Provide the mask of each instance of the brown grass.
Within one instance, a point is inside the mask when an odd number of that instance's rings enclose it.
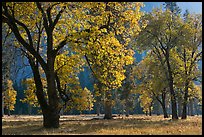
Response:
[[[166,134],[167,135],[202,135],[202,116],[190,116],[185,120],[178,119],[180,120],[173,121],[169,118],[165,119],[161,116],[153,116],[135,115],[128,117],[116,117],[111,120],[96,119],[92,119],[96,115],[87,115],[75,116],[61,116],[60,121],[60,128],[56,129],[47,129],[43,128],[42,123],[42,116],[4,116],[2,120],[2,135],[60,135],[83,134],[101,134],[106,135],[110,134],[119,135],[119,134],[134,135],[162,135]]]

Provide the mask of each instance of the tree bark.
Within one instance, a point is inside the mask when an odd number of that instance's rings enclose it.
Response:
[[[188,106],[190,106],[188,102],[187,107],[187,115],[190,115],[190,107]]]
[[[164,117],[164,118],[168,118],[169,117],[167,112],[165,103],[163,103],[162,106]]]
[[[52,56],[48,54],[48,70],[46,74],[47,84],[48,101],[49,105],[49,109],[45,112],[44,116],[46,117],[44,126],[48,128],[57,128],[59,127],[59,123],[60,113],[59,115],[60,109],[58,105],[59,103],[59,98],[57,94],[56,85],[55,80],[56,78],[54,70],[54,63],[55,57]]]
[[[166,93],[163,92],[161,98],[163,99],[160,100],[156,95],[156,98],[160,104],[161,104],[164,116],[164,118],[168,118],[169,117],[167,112],[166,105],[166,101],[165,103],[166,99]]]
[[[151,106],[149,106],[149,116],[151,116],[152,115]]]
[[[100,104],[101,103],[97,102],[96,109],[97,116],[101,115],[100,114]]]
[[[3,93],[3,89],[2,91],[2,118],[4,115],[4,100]],[[3,85],[2,84],[2,86],[3,86]]]
[[[112,119],[112,104],[111,95],[110,91],[106,91],[105,95],[106,97],[105,104],[104,108],[105,106],[104,110],[105,108],[105,114],[104,119]]]
[[[182,98],[180,96],[178,99],[178,117],[181,117],[182,115]]]
[[[58,103],[58,99],[56,99],[56,95],[57,97],[55,82],[52,81],[55,81],[55,77],[52,76],[51,72],[47,72],[47,74],[49,74],[47,78],[48,95],[49,101],[49,106],[48,103],[45,99],[43,91],[43,87],[40,74],[39,72],[37,63],[34,62],[33,59],[28,57],[29,58],[29,62],[31,66],[33,72],[35,84],[36,86],[36,95],[38,99],[38,101],[41,107],[43,115],[43,126],[46,128],[58,128],[59,126],[59,113],[57,103]],[[55,92],[54,94],[52,93]],[[54,73],[53,75],[55,75]],[[51,88],[50,86],[51,84]]]
[[[149,116],[152,116],[152,109],[151,108],[153,104],[153,100],[150,104],[149,109]]]
[[[126,100],[125,98],[126,102],[125,109],[126,117],[129,117],[129,106],[128,103],[129,105],[129,101],[128,98],[129,100],[129,95],[127,95]]]
[[[173,84],[173,78],[170,64],[169,59],[169,54],[167,51],[166,55],[166,59],[168,71],[168,77],[169,75],[168,79],[169,78],[168,82],[170,90],[171,98],[172,113],[172,119],[178,119],[177,110],[176,96],[174,91]]]
[[[187,117],[187,106],[188,92],[188,82],[186,82],[185,85],[184,94],[183,107],[182,115],[182,119],[186,119]]]
[[[8,106],[8,116],[10,116],[10,108],[9,107],[11,106]]]
[[[193,104],[193,99],[190,99],[189,105],[190,111],[190,116],[194,116],[194,110],[193,107],[194,109]]]
[[[160,102],[162,106],[164,117],[164,118],[168,118],[169,117],[167,112],[166,105],[166,93],[162,93],[162,102]]]
[[[46,128],[58,128],[59,126],[59,117],[60,119],[59,113],[50,109],[46,109],[43,114],[43,126]]]
[[[199,114],[198,113],[198,101],[199,100],[195,99],[194,104],[195,109],[195,113],[198,117]]]

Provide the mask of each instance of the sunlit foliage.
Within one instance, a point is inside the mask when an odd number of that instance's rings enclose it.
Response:
[[[15,109],[15,106],[14,106],[16,103],[16,99],[17,93],[14,89],[13,86],[13,82],[11,80],[7,80],[7,84],[6,91],[4,93],[4,106],[8,109],[10,110],[8,111],[13,110]]]

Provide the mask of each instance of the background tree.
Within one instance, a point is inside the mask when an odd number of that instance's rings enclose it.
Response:
[[[27,87],[25,91],[24,89],[24,98],[22,99],[21,100],[22,103],[27,103],[28,105],[28,114],[30,114],[31,116],[32,107],[37,107],[39,108],[40,106],[38,102],[38,101],[35,91],[36,93],[36,90],[35,83],[33,78],[27,78],[29,79],[24,79],[26,80],[22,81],[22,85],[23,84]],[[45,87],[46,85],[46,80],[44,79],[42,79],[43,85],[44,93],[47,99],[46,91],[45,93],[46,87]]]
[[[202,89],[200,85],[196,85],[196,84],[191,82],[189,90],[189,97],[188,101],[190,104],[190,115],[192,116],[196,114],[198,114],[198,112],[196,112],[200,109],[199,107],[201,103],[202,105],[202,94],[201,90],[202,92],[201,88]]]
[[[173,71],[172,67],[170,54],[171,54],[172,49],[176,47],[182,39],[183,37],[181,36],[182,32],[183,24],[182,19],[178,16],[174,16],[174,21],[172,18],[172,13],[169,11],[164,11],[158,9],[154,11],[146,16],[145,19],[147,20],[148,24],[146,28],[142,30],[138,37],[136,41],[137,44],[140,49],[150,50],[154,50],[158,60],[159,60],[163,69],[165,73],[166,79],[168,79],[168,83],[169,91],[171,95],[172,116],[172,119],[178,119],[177,112],[176,93],[175,95],[174,86]]]
[[[179,15],[181,13],[181,9],[179,7],[176,2],[165,2],[164,7],[165,9],[169,10],[175,15]]]
[[[123,81],[122,86],[120,90],[122,90],[121,95],[121,100],[125,100],[125,108],[126,116],[129,116],[129,112],[132,107],[133,103],[134,93],[135,95],[134,90],[136,85],[135,82],[136,84],[136,79],[133,72],[133,69],[136,64],[136,61],[134,61],[133,64],[125,66],[124,69],[125,67],[125,79]]]
[[[13,46],[13,42],[15,42],[11,39],[14,37],[9,27],[4,24],[2,24],[2,117],[4,114],[4,99],[5,93],[4,93],[7,87],[8,81],[9,80],[13,80],[15,82],[14,80],[15,76],[16,76],[14,72],[16,71],[15,67],[15,63],[14,60],[17,56],[17,49]]]
[[[150,95],[147,91],[146,93],[144,89],[144,93],[142,90],[140,98],[140,104],[143,109],[143,111],[146,115],[147,116],[149,112],[149,116],[151,116],[151,112],[153,108],[152,105],[153,105],[152,102],[153,104],[153,99],[151,95],[151,93]]]
[[[202,59],[202,46],[201,48],[202,40],[202,22],[201,15],[189,15],[187,11],[184,16],[185,18],[184,22],[185,20],[184,28],[183,32],[185,36],[183,41],[180,42],[181,46],[177,48],[177,50],[179,53],[177,57],[182,62],[181,69],[180,78],[183,78],[184,91],[183,110],[182,115],[182,119],[186,119],[187,116],[186,111],[186,106],[188,98],[188,90],[190,81],[195,81],[201,74],[198,69],[198,61]]]
[[[201,58],[200,59],[202,52],[200,46],[202,42],[201,35],[201,31],[200,27],[202,26],[202,22],[199,18],[199,15],[191,18],[192,24],[187,21],[189,15],[186,12],[184,19],[179,16],[179,14],[173,14],[173,10],[176,10],[175,4],[170,11],[168,9],[171,7],[168,7],[166,11],[162,11],[158,9],[149,14],[145,18],[148,24],[146,28],[141,32],[136,41],[140,48],[141,49],[149,50],[154,52],[160,62],[163,69],[165,73],[164,73],[169,82],[169,87],[171,96],[172,105],[171,103],[172,109],[172,118],[177,120],[177,114],[176,95],[183,95],[178,93],[182,91],[177,89],[179,87],[187,87],[184,89],[183,111],[184,116],[185,114],[186,105],[185,103],[187,99],[188,82],[189,80],[198,79],[195,77],[199,77],[198,73],[196,72],[197,68],[196,66]],[[187,70],[194,71],[195,75],[189,73]],[[158,23],[162,24],[158,26]],[[149,48],[146,46],[148,44]],[[163,13],[163,15],[160,14]]]
[[[168,89],[167,91],[168,85],[162,66],[161,67],[159,61],[155,59],[156,57],[157,56],[153,53],[155,52],[148,52],[146,56],[138,65],[134,67],[133,72],[134,70],[134,75],[136,75],[137,79],[140,80],[140,84],[139,82],[136,87],[137,87],[136,91],[139,91],[142,96],[143,93],[145,97],[151,98],[149,105],[149,106],[154,102],[152,101],[157,100],[161,105],[163,110],[164,116],[164,118],[168,118],[167,110],[166,107],[167,95]],[[143,96],[143,101],[145,101],[144,97]],[[149,109],[148,112],[151,112]],[[148,102],[147,100],[146,104]]]
[[[14,110],[15,106],[14,106],[16,102],[16,97],[17,93],[14,89],[13,86],[13,82],[11,80],[7,80],[7,82],[6,86],[7,84],[6,89],[4,95],[4,107],[6,107],[8,111],[8,116],[10,116],[10,111],[13,110]]]

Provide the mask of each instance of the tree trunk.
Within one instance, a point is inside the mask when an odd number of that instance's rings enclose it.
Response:
[[[112,110],[111,101],[107,100],[105,103],[105,109],[104,107],[105,111],[105,114],[104,119],[112,119]]]
[[[190,99],[189,105],[190,111],[190,116],[194,116],[194,110],[193,107],[194,109],[193,104],[193,99]]]
[[[10,106],[8,106],[8,116],[10,116]]]
[[[152,114],[151,110],[151,106],[149,106],[149,116],[153,115]]]
[[[197,99],[195,99],[194,104],[195,109],[195,113],[198,117],[199,114],[198,113],[198,103]]]
[[[58,128],[59,126],[59,120],[60,116],[59,111],[60,113],[59,102],[59,98],[57,94],[55,79],[56,79],[54,69],[54,57],[48,56],[48,71],[46,72],[47,86],[48,100],[49,104],[49,108],[46,112],[45,110],[44,119],[44,127],[49,128]]]
[[[28,38],[29,43],[28,43],[21,37],[20,32],[17,25],[16,24],[17,20],[14,20],[13,17],[8,11],[6,4],[4,4],[5,15],[4,20],[9,26],[14,34],[16,38],[22,45],[30,54],[25,53],[28,58],[33,72],[35,84],[36,86],[36,94],[43,113],[44,123],[43,122],[44,127],[53,128],[59,127],[59,100],[57,94],[56,86],[55,82],[54,63],[56,55],[58,50],[53,50],[53,35],[52,35],[54,28],[58,21],[56,18],[53,22],[49,20],[52,20],[50,15],[47,10],[48,17],[43,16],[43,25],[45,29],[47,36],[47,63],[45,63],[42,57],[39,53],[33,46],[31,34],[32,34],[26,26],[25,24],[21,23],[20,22],[21,25],[27,33],[29,40]],[[45,73],[47,81],[47,85],[48,103],[46,100],[43,92],[43,88],[40,74],[38,68],[38,62],[39,62]],[[37,8],[42,10],[41,12],[45,12],[43,10],[40,3],[35,3],[37,4]],[[65,45],[61,43],[60,47],[62,48]],[[61,15],[60,12],[57,18],[60,18]],[[49,22],[49,26],[46,19],[47,17],[49,21]],[[29,55],[32,54],[32,56]]]
[[[100,114],[100,104],[101,103],[97,102],[96,109],[97,116],[101,115]]]
[[[166,101],[165,103],[166,99],[166,93],[162,93],[162,100],[160,100],[157,96],[156,98],[160,104],[161,104],[164,116],[164,118],[168,118],[169,117],[167,112],[166,105]]]
[[[162,104],[161,103],[162,107],[164,116],[164,118],[168,118],[169,117],[166,109],[165,99]]]
[[[187,117],[187,104],[185,102],[183,105],[182,118],[182,119],[186,119]]]
[[[158,99],[155,103],[156,105],[156,113],[158,117],[160,114],[160,107]]]
[[[190,106],[188,102],[187,107],[187,115],[190,115],[190,107],[188,106]]]
[[[172,113],[172,119],[178,119],[177,111],[177,107],[175,93],[173,87],[173,81],[171,80],[169,84],[170,87],[171,99]]]
[[[172,112],[172,119],[178,119],[177,110],[176,96],[174,91],[173,84],[173,80],[172,73],[169,60],[169,54],[167,51],[166,55],[166,59],[168,70],[168,77],[169,75],[168,79],[169,78],[168,82],[171,96],[171,100]]]
[[[182,115],[182,99],[183,98],[179,97],[178,102],[178,116],[181,117]]]
[[[55,74],[51,74],[54,72],[52,71],[50,71],[46,72],[47,83],[48,91],[47,90],[48,96],[48,103],[46,100],[44,96],[43,89],[43,87],[40,74],[39,72],[37,63],[35,63],[33,59],[28,57],[29,61],[30,64],[33,72],[35,84],[36,86],[36,95],[38,99],[38,101],[41,107],[43,115],[43,126],[46,128],[58,128],[59,126],[59,110],[57,103],[58,105],[58,99],[56,91],[55,78]],[[49,106],[48,104],[49,101]]]
[[[2,118],[4,115],[4,100],[3,93],[2,94]],[[3,92],[3,90],[1,91]],[[3,85],[2,84],[2,86],[3,86]]]
[[[127,95],[125,108],[126,117],[129,117],[129,105],[127,104],[129,104],[128,100],[129,102],[128,97]]]
[[[188,93],[188,82],[186,82],[185,85],[184,94],[183,107],[182,115],[182,119],[186,119],[187,117],[187,107]]]
[[[59,126],[59,119],[60,117],[58,111],[57,113],[54,111],[48,109],[44,111],[43,114],[43,126],[46,128],[58,128]]]
[[[28,114],[31,115],[32,111],[32,106],[28,104]]]
[[[129,117],[129,109],[127,105],[126,108],[126,117]]]
[[[106,91],[105,96],[106,94],[105,107],[104,105],[105,109],[104,107],[105,111],[105,114],[104,119],[112,119],[112,104],[111,95],[110,91]]]

